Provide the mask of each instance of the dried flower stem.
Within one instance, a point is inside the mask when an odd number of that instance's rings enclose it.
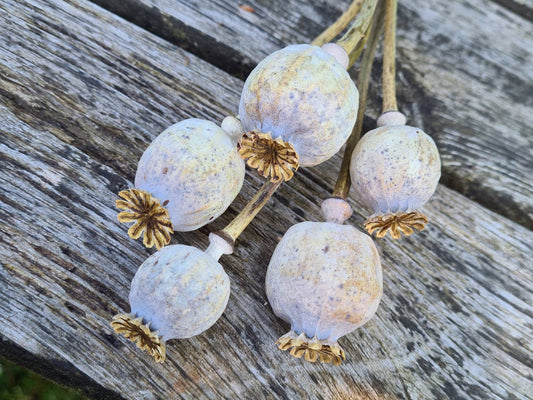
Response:
[[[331,25],[318,36],[311,44],[317,46],[321,46],[324,44],[329,42],[342,32],[346,28],[350,22],[354,19],[361,9],[363,5],[363,0],[354,0],[347,10]]]
[[[363,4],[361,10],[346,33],[336,42],[340,46],[344,48],[344,49],[350,57],[350,61],[349,65],[351,66],[359,56],[363,49],[368,36],[367,34],[378,0],[363,0]]]
[[[216,233],[226,240],[232,247],[238,237],[245,229],[257,214],[263,207],[281,184],[283,180],[276,181],[276,182],[269,180],[263,184],[263,185],[259,190],[252,198],[240,213],[223,229]]]
[[[350,136],[347,141],[343,158],[337,181],[331,197],[340,198],[347,200],[351,185],[351,180],[349,172],[350,163],[353,151],[361,135],[371,72],[376,50],[383,27],[383,1],[380,0],[375,12],[367,45],[363,54],[360,71],[358,76],[357,85],[360,92],[358,113],[356,123]]]
[[[395,48],[396,32],[397,0],[385,0],[385,23],[383,57],[383,75],[382,79],[383,83],[383,113],[391,111],[397,111],[397,104],[395,84]]]

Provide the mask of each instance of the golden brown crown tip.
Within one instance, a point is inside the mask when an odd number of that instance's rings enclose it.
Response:
[[[120,223],[126,223],[133,222],[133,225],[128,229],[128,234],[132,239],[136,239],[143,235],[143,243],[146,247],[151,248],[155,245],[158,250],[169,243],[173,232],[173,227],[167,209],[161,205],[159,200],[146,191],[134,188],[119,192],[118,196],[122,198],[116,200],[116,207],[125,211],[120,212],[117,217]]]
[[[166,351],[165,344],[161,336],[159,336],[157,331],[152,331],[149,326],[149,323],[143,324],[143,319],[133,314],[118,314],[112,318],[111,325],[115,332],[122,335],[136,344],[138,348],[147,352],[154,357],[155,361],[160,363],[164,362],[166,355]]]
[[[292,144],[288,142],[284,142],[281,138],[273,139],[269,133],[250,131],[243,134],[237,146],[241,158],[245,159],[250,167],[257,169],[260,175],[275,182],[282,180],[287,181],[291,179],[299,166],[299,157]]]
[[[336,366],[341,364],[345,359],[345,354],[343,350],[338,344],[337,342],[331,342],[327,340],[320,340],[315,337],[311,338],[307,337],[303,332],[299,335],[293,331],[290,332],[282,336],[276,341],[276,345],[283,351],[288,351],[293,356],[297,358],[304,358],[306,361],[313,362],[319,361],[323,363],[331,363]]]
[[[369,218],[365,223],[365,228],[369,234],[375,233],[377,237],[382,238],[389,232],[394,239],[399,239],[402,235],[409,236],[414,232],[413,228],[419,230],[423,230],[428,222],[428,218],[420,212],[414,211],[410,212],[399,212],[376,216]]]

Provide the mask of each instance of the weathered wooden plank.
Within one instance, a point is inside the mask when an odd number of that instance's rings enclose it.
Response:
[[[443,167],[443,183],[491,209],[533,229],[533,187],[530,177],[533,172],[532,106],[533,78],[533,23],[495,3],[482,0],[462,2],[412,0],[400,2],[398,24],[398,84],[399,104],[411,124],[420,126],[435,137],[442,155]],[[242,1],[232,0],[215,1],[203,0],[93,0],[101,5],[168,40],[176,43],[229,72],[245,76],[252,66],[268,54],[290,43],[308,42],[336,18],[349,4],[349,0],[337,1],[307,2],[282,0],[270,1],[253,0],[246,2],[255,12],[247,12],[240,8]],[[380,110],[379,84],[380,74],[375,73],[369,103],[369,115],[377,117]],[[505,1],[505,6],[528,10],[531,4]]]
[[[115,192],[130,185],[136,162],[145,146],[164,126],[191,114],[217,120],[236,107],[242,82],[87,2],[11,1],[1,4],[6,28],[0,32],[0,222],[0,317],[1,353],[13,357],[12,349],[22,347],[36,370],[55,367],[48,375],[64,381],[68,367],[107,390],[105,395],[135,399],[170,398],[369,398],[475,398],[529,398],[531,383],[532,304],[530,251],[533,241],[530,231],[441,186],[426,210],[433,223],[421,235],[398,242],[379,240],[385,275],[385,294],[377,316],[359,331],[341,340],[350,358],[340,367],[302,363],[277,350],[272,342],[288,328],[271,313],[263,289],[266,264],[279,237],[296,221],[321,219],[317,204],[329,194],[340,162],[339,156],[316,168],[300,170],[294,180],[284,186],[243,235],[235,254],[221,259],[232,281],[232,294],[226,313],[209,331],[197,337],[168,344],[168,361],[161,366],[114,334],[108,324],[113,313],[128,311],[127,294],[135,270],[150,252],[127,238],[125,229],[115,220]],[[201,231],[176,235],[174,241],[206,247],[206,233],[227,223],[261,184],[260,179],[251,172],[241,194],[225,216]],[[364,217],[358,212],[349,222],[360,225]]]
[[[510,10],[524,18],[530,21],[533,21],[533,1],[529,0],[492,0],[499,4],[500,4]]]

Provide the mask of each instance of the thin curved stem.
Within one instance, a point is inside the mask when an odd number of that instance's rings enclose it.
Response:
[[[391,111],[397,111],[397,104],[395,82],[395,52],[397,8],[397,0],[385,0],[385,26],[384,37],[383,60],[383,75],[382,79],[383,83],[383,113]]]
[[[238,237],[245,229],[257,214],[261,210],[284,180],[275,181],[268,180],[251,199],[240,213],[223,229],[216,233],[225,239],[232,247]]]
[[[363,4],[361,10],[346,33],[336,42],[339,46],[343,47],[346,52],[350,57],[350,61],[349,65],[352,65],[362,52],[366,41],[369,27],[371,23],[378,0],[363,0]]]
[[[360,92],[358,113],[356,123],[350,136],[347,141],[339,175],[333,192],[332,197],[347,199],[351,185],[351,180],[349,172],[350,163],[353,151],[361,135],[371,72],[376,50],[383,27],[383,1],[380,1],[376,9],[372,23],[367,45],[364,51],[357,83]]]
[[[331,25],[318,36],[311,44],[317,46],[321,46],[324,44],[329,42],[342,32],[355,17],[361,9],[363,4],[363,0],[354,0],[346,11]]]

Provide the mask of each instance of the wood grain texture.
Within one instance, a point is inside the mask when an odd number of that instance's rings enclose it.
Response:
[[[533,0],[492,0],[503,6],[524,18],[530,21],[533,21]]]
[[[420,127],[435,138],[442,155],[443,167],[443,183],[489,208],[533,230],[533,186],[530,178],[533,173],[533,112],[533,34],[533,21],[519,16],[531,8],[531,2],[504,1],[504,6],[489,1],[479,0],[460,2],[412,0],[399,2],[397,54],[399,108],[407,115],[409,123]],[[166,39],[179,45],[233,74],[245,76],[253,66],[268,54],[288,44],[309,42],[346,9],[349,0],[313,2],[294,0],[250,0],[246,4],[252,7],[254,12],[243,11],[239,6],[242,2],[235,0],[93,0],[101,5]],[[377,70],[373,77],[368,114],[376,117],[381,110],[380,97],[380,75]]]
[[[125,227],[116,222],[115,192],[132,185],[136,162],[147,145],[165,126],[190,115],[218,121],[237,107],[241,82],[178,48],[85,1],[10,0],[0,4],[5,29],[0,30],[0,344],[0,354],[13,358],[21,357],[35,369],[69,385],[72,374],[78,387],[89,387],[95,398],[158,399],[213,399],[217,398],[282,399],[528,399],[531,393],[533,326],[531,250],[533,233],[441,185],[425,210],[431,221],[426,231],[402,241],[380,240],[378,245],[384,268],[384,298],[375,319],[340,341],[349,358],[341,367],[304,363],[278,350],[273,342],[289,328],[272,314],[263,289],[266,266],[276,242],[292,224],[306,220],[321,220],[319,205],[333,187],[340,160],[339,155],[318,167],[299,170],[294,180],[284,185],[239,239],[236,253],[220,259],[231,278],[232,292],[226,312],[212,328],[198,337],[168,343],[168,360],[161,366],[110,330],[109,319],[116,313],[129,311],[127,296],[133,273],[151,252],[127,237]],[[200,231],[177,235],[172,241],[206,248],[208,232],[223,227],[263,183],[254,173],[249,173],[242,192],[224,216]],[[368,212],[357,211],[349,222],[360,226]],[[358,202],[351,202],[355,210],[362,210]]]

